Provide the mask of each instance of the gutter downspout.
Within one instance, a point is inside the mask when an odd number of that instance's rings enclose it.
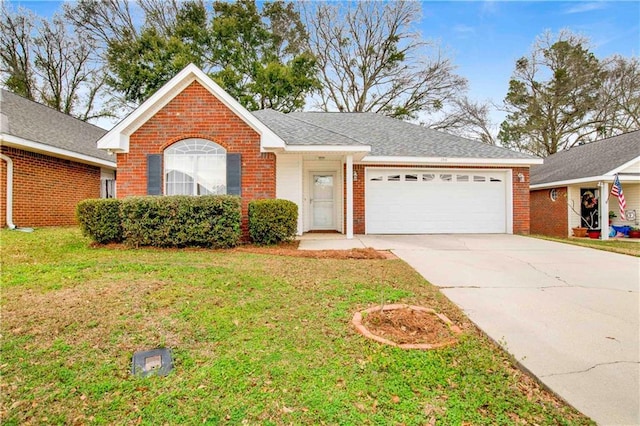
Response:
[[[0,158],[7,163],[7,169],[6,198],[6,220],[8,228],[13,230],[17,228],[13,222],[12,214],[13,200],[13,163],[10,157],[0,153]]]

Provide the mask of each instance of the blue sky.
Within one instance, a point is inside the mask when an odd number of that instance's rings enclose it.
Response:
[[[424,38],[438,40],[458,67],[458,73],[469,80],[470,98],[478,100],[489,100],[499,103],[503,100],[508,88],[508,83],[516,59],[528,53],[536,37],[548,29],[556,33],[560,30],[566,28],[589,37],[593,44],[593,51],[600,59],[615,54],[626,56],[640,56],[640,2],[636,1],[458,1],[424,1],[420,30]],[[51,16],[62,4],[58,1],[32,1],[18,0],[11,3],[29,8],[43,16]],[[502,115],[496,112],[493,119],[500,120]]]
[[[560,30],[566,28],[590,38],[593,44],[593,51],[600,59],[617,53],[627,57],[640,55],[640,2],[632,1],[604,2],[511,1],[443,2],[423,2],[423,15],[421,28],[423,37],[439,39],[443,46],[448,46],[458,67],[458,72],[469,80],[472,98],[482,100],[489,99],[500,103],[506,94],[509,81],[516,59],[527,54],[536,38],[546,30],[556,33]]]

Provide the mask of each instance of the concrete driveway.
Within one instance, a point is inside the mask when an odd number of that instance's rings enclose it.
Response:
[[[417,236],[357,236],[362,246],[391,250],[415,269],[465,311],[471,320],[515,357],[521,364],[551,389],[583,413],[602,425],[640,425],[640,259],[634,257],[514,235],[421,235]]]

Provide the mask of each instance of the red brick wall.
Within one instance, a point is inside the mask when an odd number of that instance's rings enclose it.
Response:
[[[3,228],[7,226],[6,215],[6,162],[0,159],[0,228]],[[5,153],[5,148],[0,146],[0,149],[3,154]]]
[[[530,208],[531,222],[531,233],[536,234],[560,237],[568,237],[567,194],[567,187],[560,187],[555,189],[557,190],[558,196],[556,201],[552,201],[550,197],[550,189],[535,190],[530,193],[531,204]]]
[[[513,234],[529,234],[529,220],[530,216],[529,205],[529,167],[513,167]],[[358,179],[354,183],[354,234],[365,234],[365,165],[354,165],[354,171],[357,171]],[[402,168],[425,168],[425,166],[376,165],[375,167]],[[450,168],[453,166],[427,166],[431,169],[440,168]],[[524,177],[524,182],[520,183],[517,174],[522,173]],[[455,166],[456,169],[469,169],[474,167]]]
[[[100,168],[71,161],[3,146],[1,149],[3,154],[11,158],[13,162],[13,221],[15,225],[25,227],[61,226],[76,224],[75,209],[78,202],[88,198],[100,198]],[[5,161],[0,161],[2,169],[1,173],[2,179],[0,183],[1,213],[0,223],[2,227],[6,227],[6,165]]]
[[[167,147],[174,143],[187,138],[201,138],[213,141],[226,149],[228,153],[240,153],[242,165],[243,228],[246,236],[247,228],[247,214],[249,201],[262,198],[275,198],[275,154],[260,152],[260,136],[206,89],[195,81],[185,89],[130,136],[129,153],[117,155],[118,176],[116,193],[118,198],[146,195],[147,189],[147,175],[146,154],[162,154]]]
[[[513,233],[527,235],[530,233],[530,203],[529,186],[530,182],[529,175],[529,167],[514,167],[512,177],[513,175],[513,195]],[[523,182],[520,181],[517,175],[521,173],[524,177]]]

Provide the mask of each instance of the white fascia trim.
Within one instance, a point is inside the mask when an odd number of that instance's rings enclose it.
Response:
[[[540,184],[530,185],[530,190],[537,189],[541,189],[557,187],[583,183],[597,181],[606,180],[610,180],[614,179],[610,176],[595,176],[591,177],[582,178],[560,181],[551,182]]]
[[[55,147],[37,142],[32,141],[17,137],[12,135],[0,134],[0,142],[4,145],[17,148],[61,158],[72,160],[87,164],[100,166],[116,170],[116,161],[112,162],[100,159],[87,155],[78,153],[64,149]]]
[[[640,161],[640,156],[637,157],[627,162],[607,173],[605,174],[608,175],[614,175],[618,173],[626,168],[639,161]]]
[[[504,166],[508,165],[521,166],[525,166],[543,163],[543,159],[500,159],[470,158],[438,157],[421,157],[399,156],[365,156],[361,162],[364,163],[370,163],[377,164],[381,163],[400,164],[429,164],[480,165],[488,166],[491,165],[497,165]]]
[[[148,99],[98,141],[98,148],[125,153],[129,151],[129,136],[133,133],[151,117],[166,105],[185,88],[194,81],[197,81],[261,136],[261,148],[284,148],[285,144],[283,140],[234,99],[201,70],[193,64],[189,64]]]
[[[360,152],[367,153],[371,151],[371,147],[358,145],[354,146],[336,145],[286,145],[285,152],[299,152],[303,153],[324,152],[338,152],[351,153]]]

